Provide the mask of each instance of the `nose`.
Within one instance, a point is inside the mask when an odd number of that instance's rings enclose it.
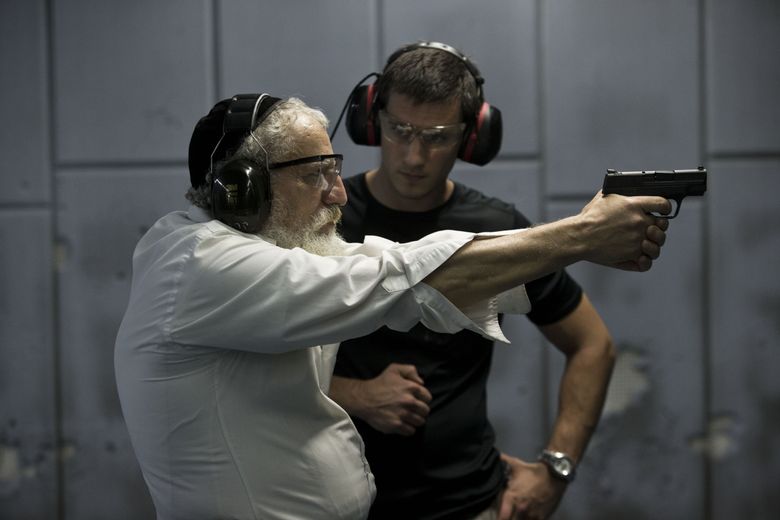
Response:
[[[327,205],[335,204],[339,206],[344,206],[347,202],[347,195],[346,190],[340,175],[338,175],[330,191],[326,192],[323,192],[323,202]]]
[[[425,162],[427,149],[421,140],[420,135],[415,135],[410,142],[405,145],[404,161],[407,166],[414,167],[423,165]]]

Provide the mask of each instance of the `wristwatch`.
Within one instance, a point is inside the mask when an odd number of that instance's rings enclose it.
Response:
[[[539,455],[538,460],[546,465],[551,475],[566,482],[570,482],[574,480],[576,471],[576,466],[572,459],[564,453],[552,450],[543,450]]]

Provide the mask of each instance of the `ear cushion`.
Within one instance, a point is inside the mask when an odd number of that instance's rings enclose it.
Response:
[[[270,212],[272,195],[269,176],[259,165],[245,159],[235,159],[227,162],[218,169],[212,183],[212,210],[214,217],[226,224],[240,231],[248,233],[256,233],[261,230]]]
[[[375,104],[376,100],[376,85],[374,83],[367,85],[360,85],[353,89],[349,99],[345,123],[348,134],[354,143],[361,145],[378,146],[381,144],[381,130],[377,116],[377,112]]]
[[[467,127],[467,132],[459,151],[458,156],[463,161],[481,166],[491,161],[499,152],[502,140],[502,117],[499,109],[483,102],[480,110],[472,124]]]

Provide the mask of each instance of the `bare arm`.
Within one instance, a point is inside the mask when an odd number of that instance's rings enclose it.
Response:
[[[627,270],[644,271],[650,268],[653,260],[659,256],[669,221],[648,215],[649,211],[669,212],[670,202],[658,197],[640,197],[602,196],[600,192],[578,215],[528,229],[520,233],[471,241],[457,252],[424,280],[459,307],[483,300],[576,262],[584,260]]]
[[[565,370],[562,376],[559,393],[559,411],[547,448],[567,453],[577,461],[581,459],[592,434],[595,429],[600,417],[615,359],[615,353],[611,338],[605,324],[587,297],[584,294],[580,305],[569,315],[559,322],[540,328],[546,338],[562,352],[567,358]]]
[[[581,459],[600,417],[615,358],[615,353],[608,330],[588,298],[584,295],[576,310],[558,322],[540,328],[546,338],[566,356],[567,360],[560,386],[558,415],[546,448],[566,453],[576,461]],[[502,455],[512,470],[506,493],[503,498],[500,519],[510,518],[512,511],[528,514],[533,518],[547,518],[556,508],[566,488],[565,483],[552,477],[541,462],[526,462],[516,458]]]

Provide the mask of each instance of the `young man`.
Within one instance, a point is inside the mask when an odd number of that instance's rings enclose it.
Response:
[[[645,211],[669,207],[663,198],[596,197],[579,215],[546,226],[492,237],[448,230],[402,246],[374,236],[363,244],[346,244],[335,235],[335,224],[347,197],[340,175],[341,157],[332,151],[324,115],[295,99],[281,100],[265,95],[245,95],[222,101],[197,123],[190,144],[191,208],[161,217],[139,242],[133,256],[133,277],[128,307],[117,336],[115,354],[117,388],[130,437],[159,519],[281,519],[298,518],[365,519],[375,492],[374,480],[363,454],[363,444],[346,412],[326,395],[339,341],[386,327],[405,331],[419,322],[440,333],[470,329],[493,340],[504,341],[495,313],[505,304],[521,311],[528,301],[520,284],[575,261],[587,260],[645,271],[659,254],[667,221],[648,216]]]
[[[370,518],[471,519],[476,517],[508,519],[525,512],[533,518],[546,518],[556,508],[598,422],[614,360],[614,351],[606,326],[577,283],[560,269],[525,285],[533,308],[528,317],[568,360],[560,385],[559,413],[541,461],[524,461],[498,452],[494,446],[495,434],[486,414],[486,386],[492,354],[492,341],[468,331],[442,335],[417,324],[408,334],[384,328],[364,337],[342,343],[329,394],[352,415],[366,445],[366,454],[376,478],[378,493]],[[424,42],[401,48],[392,55],[372,90],[373,100],[352,100],[353,104],[372,103],[373,124],[381,131],[374,144],[381,144],[381,164],[377,168],[344,180],[349,200],[340,229],[347,241],[361,241],[365,235],[378,235],[403,243],[444,228],[478,232],[529,227],[530,222],[512,206],[448,179],[457,157],[484,164],[492,155],[473,160],[463,154],[476,125],[498,125],[489,136],[483,128],[483,148],[495,154],[500,143],[500,115],[491,115],[480,91],[482,80],[475,66],[457,50],[443,44]],[[564,463],[570,470],[558,470]],[[357,88],[352,98],[362,94]]]

